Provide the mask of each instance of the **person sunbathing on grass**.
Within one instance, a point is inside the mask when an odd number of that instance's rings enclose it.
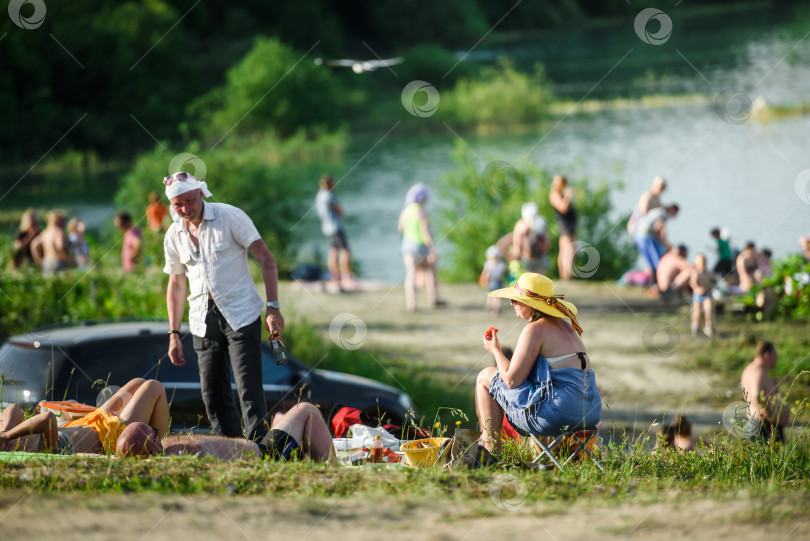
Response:
[[[287,460],[308,458],[317,461],[335,461],[335,451],[329,430],[319,410],[311,403],[299,403],[284,414],[277,414],[273,421],[272,428],[259,444],[250,440],[244,439],[190,434],[161,437],[158,432],[145,423],[133,423],[125,428],[118,440],[116,452],[119,456],[138,457],[146,457],[161,454],[168,456],[192,456],[211,457],[223,460],[251,460],[266,456],[276,460]]]
[[[160,381],[137,378],[128,382],[96,410],[59,428],[53,412],[38,413],[25,421],[20,405],[14,404],[7,407],[0,416],[0,451],[26,451],[71,454],[75,452],[86,453],[114,453],[118,439],[127,426],[134,423],[145,423],[162,437],[169,431],[169,413],[165,390]]]
[[[482,434],[481,441],[485,450],[496,453],[500,452],[502,423],[505,414],[511,425],[522,435],[536,434],[547,436],[560,434],[564,429],[578,427],[588,428],[596,426],[601,417],[601,398],[590,361],[580,336],[582,330],[577,321],[575,306],[554,293],[554,284],[548,277],[534,273],[523,273],[514,287],[493,291],[488,295],[510,299],[517,316],[529,322],[522,331],[510,361],[503,353],[496,332],[484,336],[484,348],[494,356],[497,367],[487,367],[479,373],[475,388],[476,409]]]

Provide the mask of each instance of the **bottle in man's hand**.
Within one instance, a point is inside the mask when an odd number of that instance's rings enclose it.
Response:
[[[288,361],[288,358],[282,341],[278,332],[271,334],[270,339],[271,347],[276,365],[280,366],[282,365],[286,365]]]

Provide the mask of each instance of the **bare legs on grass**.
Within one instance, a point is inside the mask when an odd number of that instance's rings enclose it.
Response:
[[[291,436],[300,446],[305,455],[316,461],[335,461],[335,452],[331,434],[319,410],[313,405],[309,403],[299,403],[273,422],[272,430],[282,430]]]

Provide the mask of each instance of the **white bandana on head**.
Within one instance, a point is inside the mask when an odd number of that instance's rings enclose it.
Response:
[[[166,196],[169,201],[173,198],[187,192],[199,189],[202,191],[202,195],[207,198],[212,196],[211,192],[208,190],[206,182],[197,181],[195,177],[188,173],[184,172],[177,172],[164,178],[164,184],[166,184],[165,192]],[[169,211],[174,222],[181,222],[181,218],[170,204]]]
[[[195,177],[188,173],[184,172],[179,172],[167,176],[164,180],[164,184],[168,183],[165,189],[166,198],[170,200],[184,193],[198,189],[202,190],[203,197],[211,197],[212,195],[207,186],[206,182],[197,181]]]

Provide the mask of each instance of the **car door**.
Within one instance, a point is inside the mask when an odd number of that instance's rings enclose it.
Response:
[[[270,419],[274,413],[286,411],[300,401],[298,393],[301,387],[300,366],[293,361],[283,365],[276,365],[271,349],[262,343],[262,371],[263,387]],[[235,382],[232,386],[235,390]]]
[[[181,337],[186,364],[182,367],[174,366],[168,357],[168,340],[163,346],[163,356],[155,378],[164,384],[169,404],[172,425],[172,430],[191,429],[198,428],[208,430],[210,426],[202,397],[197,356],[193,348],[193,338],[189,333]]]

